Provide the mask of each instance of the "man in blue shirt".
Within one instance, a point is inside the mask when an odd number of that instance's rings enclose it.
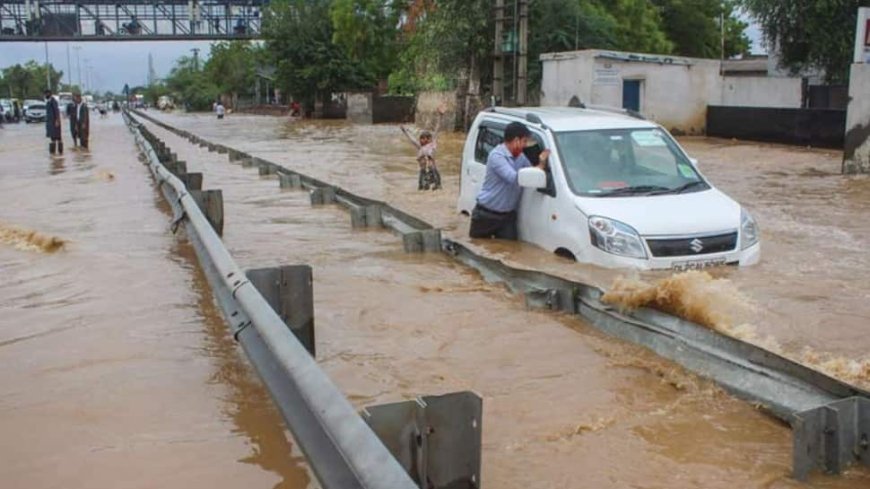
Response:
[[[518,182],[518,171],[523,168],[533,166],[523,151],[527,144],[530,132],[526,126],[519,122],[512,122],[505,127],[504,142],[493,149],[487,157],[485,180],[477,197],[477,203],[472,212],[470,234],[471,238],[491,238],[517,240],[517,209],[523,192]],[[550,150],[543,150],[540,155],[539,164],[535,166],[545,171]]]

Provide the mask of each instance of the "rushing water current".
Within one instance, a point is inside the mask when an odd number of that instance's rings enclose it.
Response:
[[[442,255],[405,255],[397,237],[380,230],[352,230],[348,213],[335,206],[312,208],[304,191],[280,191],[274,177],[265,178],[155,126],[149,125],[193,170],[205,173],[205,188],[221,188],[225,196],[225,244],[243,269],[306,262],[314,268],[318,362],[357,407],[470,388],[484,397],[482,482],[484,488],[870,488],[870,472],[855,469],[840,477],[816,477],[806,487],[790,480],[791,436],[788,427],[648,351],[605,337],[575,318],[525,309],[520,299]],[[0,263],[6,279],[0,286],[0,457],[0,480],[12,487],[277,487],[299,489],[316,485],[268,397],[223,325],[187,243],[169,232],[169,215],[118,116],[94,121],[92,152],[49,158],[41,126],[10,126],[0,131],[0,188],[6,201],[0,212]],[[725,270],[668,285],[697,291],[691,299],[710,312],[712,325],[800,356],[810,347],[820,363],[831,358],[859,364],[870,343],[862,333],[868,314],[869,281],[854,278],[869,265],[859,246],[870,234],[865,218],[870,182],[831,175],[840,167],[833,153],[696,139],[683,141],[710,179],[753,211],[763,227],[764,257],[758,268]],[[466,233],[468,219],[455,215],[461,135],[444,135],[438,155],[446,189],[417,193],[414,155],[396,126],[359,126],[333,122],[292,123],[279,118],[232,115],[220,122],[207,116],[159,115],[171,124],[345,187],[364,196],[387,200],[460,238]],[[568,262],[531,246],[514,243],[475,243],[487,253],[519,265],[551,271],[609,288],[621,273]],[[627,275],[637,287],[660,287],[667,274]]]

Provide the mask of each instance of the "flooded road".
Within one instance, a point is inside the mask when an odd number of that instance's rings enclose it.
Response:
[[[319,362],[356,406],[466,389],[474,390],[484,397],[483,487],[513,488],[542,487],[794,488],[801,487],[860,488],[870,486],[870,472],[855,469],[838,478],[817,477],[805,486],[790,480],[791,436],[789,428],[645,350],[604,337],[580,321],[560,315],[526,310],[519,298],[441,255],[405,255],[398,238],[384,231],[351,229],[349,213],[335,206],[312,208],[305,192],[279,190],[275,177],[258,177],[256,170],[229,163],[226,156],[206,151],[162,129],[149,125],[188,165],[188,169],[205,173],[205,188],[222,188],[225,202],[225,243],[242,268],[309,262],[313,267]],[[447,190],[437,193],[416,192],[413,151],[402,144],[397,128],[389,126],[359,127],[338,123],[287,124],[276,118],[233,115],[220,124],[206,116],[162,116],[165,120],[205,137],[341,185],[364,196],[387,200],[461,237],[466,221],[454,215],[460,138],[452,135],[442,140],[441,163]],[[527,266],[555,269],[602,283],[612,281],[615,273],[565,262],[529,246],[488,242],[488,252]]]
[[[762,231],[762,261],[757,267],[716,269],[711,276],[699,276],[686,284],[684,298],[692,308],[707,310],[722,329],[852,382],[870,386],[870,338],[865,333],[870,314],[870,281],[861,276],[870,266],[865,243],[870,242],[870,221],[865,218],[870,205],[870,180],[866,176],[840,177],[841,156],[837,152],[702,138],[689,138],[681,140],[689,153],[700,160],[700,168],[715,185],[739,201],[756,216]],[[208,115],[162,115],[166,121],[206,137],[344,187],[360,195],[385,200],[444,229],[449,236],[466,241],[468,219],[456,214],[462,134],[444,134],[439,143],[439,166],[444,179],[444,191],[417,192],[413,150],[395,125],[358,126],[339,121],[291,123],[284,119],[237,114],[217,125]],[[478,242],[471,245],[518,267],[541,269],[609,289],[621,275],[651,283],[669,276],[668,272],[634,273],[568,262],[538,248],[520,243]]]
[[[118,115],[103,120],[93,116],[91,155],[68,150],[62,158],[49,158],[43,125],[6,125],[0,132],[0,191],[5,203],[0,209],[0,316],[0,488],[218,488],[263,487],[306,488],[309,472],[284,432],[281,419],[227,331],[189,248],[169,232],[169,215],[152,184],[149,173],[138,160],[132,138]]]

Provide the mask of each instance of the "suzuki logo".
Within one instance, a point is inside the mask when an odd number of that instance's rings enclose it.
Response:
[[[696,253],[697,253],[701,252],[704,248],[703,244],[701,240],[696,238],[691,241],[689,245],[690,249]]]

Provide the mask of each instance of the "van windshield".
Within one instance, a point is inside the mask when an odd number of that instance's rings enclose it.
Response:
[[[710,188],[679,149],[676,144],[664,131],[654,128],[641,128],[564,132],[555,132],[555,137],[559,153],[569,184],[575,194],[598,197],[667,194],[701,191]]]

